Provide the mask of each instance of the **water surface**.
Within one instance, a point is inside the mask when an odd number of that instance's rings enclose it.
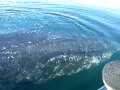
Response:
[[[10,4],[5,3],[1,3],[0,6],[0,36],[5,35],[10,35],[16,33],[26,33],[39,32],[45,34],[49,34],[51,40],[58,39],[62,37],[66,38],[78,38],[79,36],[96,37],[98,41],[99,40],[98,38],[107,40],[107,41],[115,47],[119,49],[120,48],[119,43],[120,45],[120,25],[119,27],[120,21],[120,15],[119,11],[116,10],[116,11],[108,9],[94,7],[84,6],[80,6],[60,4],[49,4],[34,2],[17,2],[15,3],[8,3]],[[120,56],[120,52],[115,52],[108,60],[103,62],[99,64],[95,67],[85,70],[79,72],[75,74],[70,75],[66,75],[59,77],[54,78],[44,83],[36,84],[31,83],[33,82],[28,82],[20,83],[12,90],[65,90],[95,90],[103,85],[102,80],[102,76],[101,74],[103,67],[107,62],[120,59],[119,54]],[[84,42],[79,42],[87,45],[89,42],[91,45],[89,38],[88,39],[87,41],[85,38]],[[95,41],[92,41],[91,42],[93,42],[93,46],[98,50],[98,49],[102,50],[99,48],[99,44],[98,46],[94,45]],[[109,49],[108,51],[113,51]]]

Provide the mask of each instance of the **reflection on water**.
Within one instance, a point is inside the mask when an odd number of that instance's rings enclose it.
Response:
[[[114,11],[100,8],[94,8],[86,6],[77,6],[57,4],[53,4],[33,3],[28,2],[24,3],[21,2],[17,3],[5,4],[0,4],[0,9],[1,7],[0,14],[0,54],[0,89],[5,90],[11,89],[16,90],[27,90],[25,89],[34,90],[82,90],[80,89],[89,90],[95,90],[104,84],[102,83],[101,74],[103,66],[109,61],[119,59],[119,55],[120,43],[119,39],[120,37],[120,33],[119,29],[120,19],[119,14],[114,13]]]

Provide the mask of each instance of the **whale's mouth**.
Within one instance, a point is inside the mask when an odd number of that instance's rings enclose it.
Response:
[[[36,78],[37,81],[35,82],[45,82],[53,78],[60,76],[66,75],[70,75],[86,69],[89,69],[90,67],[94,67],[98,65],[99,63],[104,61],[110,58],[112,55],[116,50],[110,51],[112,50],[107,49],[99,51],[95,50],[85,51],[87,50],[79,51],[82,49],[74,49],[73,51],[69,50],[68,51],[64,50],[64,52],[61,52],[60,49],[58,53],[57,50],[60,48],[57,48],[56,52],[44,51],[40,52],[38,48],[37,49],[33,48],[34,46],[30,46],[29,48],[31,47],[31,49],[29,49],[28,48],[21,53],[18,55],[20,55],[19,58],[20,58],[18,64],[19,62],[21,73],[24,75],[26,72],[26,79],[30,78],[29,79],[31,80],[35,78]],[[35,71],[37,71],[36,75],[30,75]],[[33,71],[29,71],[30,69],[30,67]],[[49,50],[51,50],[50,48]],[[18,81],[19,83],[19,80]]]
[[[53,69],[52,70],[53,73],[47,77],[47,74],[45,77],[48,79],[53,78],[57,76],[61,76],[67,74],[65,75],[70,75],[76,73],[85,69],[89,69],[91,67],[97,66],[99,63],[108,59],[112,56],[113,52],[109,51],[108,52],[100,53],[96,53],[80,54],[67,54],[55,56],[51,58],[44,64],[43,63],[43,67],[42,65],[43,69],[47,67],[48,68],[49,68],[47,72],[49,73],[49,71],[52,71],[49,69]]]

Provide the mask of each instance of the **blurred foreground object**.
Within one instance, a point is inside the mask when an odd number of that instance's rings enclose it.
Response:
[[[105,66],[102,73],[103,81],[105,85],[108,90],[120,90],[120,61],[116,60],[118,61],[113,61],[105,65]]]
[[[97,90],[107,90],[105,86],[102,86],[102,87]]]

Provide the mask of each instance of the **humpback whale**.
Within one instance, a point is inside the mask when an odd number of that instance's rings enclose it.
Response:
[[[22,82],[29,81],[37,84],[38,83],[45,82],[54,78],[65,75],[70,75],[82,71],[80,70],[88,69],[97,65],[101,62],[110,58],[113,53],[117,50],[113,43],[103,37],[98,37],[94,35],[80,34],[75,33],[75,32],[71,33],[53,32],[45,31],[45,32],[37,30],[32,30],[34,31],[26,31],[14,32],[3,34],[0,35],[0,89],[3,90],[10,90],[14,88],[17,84]]]

